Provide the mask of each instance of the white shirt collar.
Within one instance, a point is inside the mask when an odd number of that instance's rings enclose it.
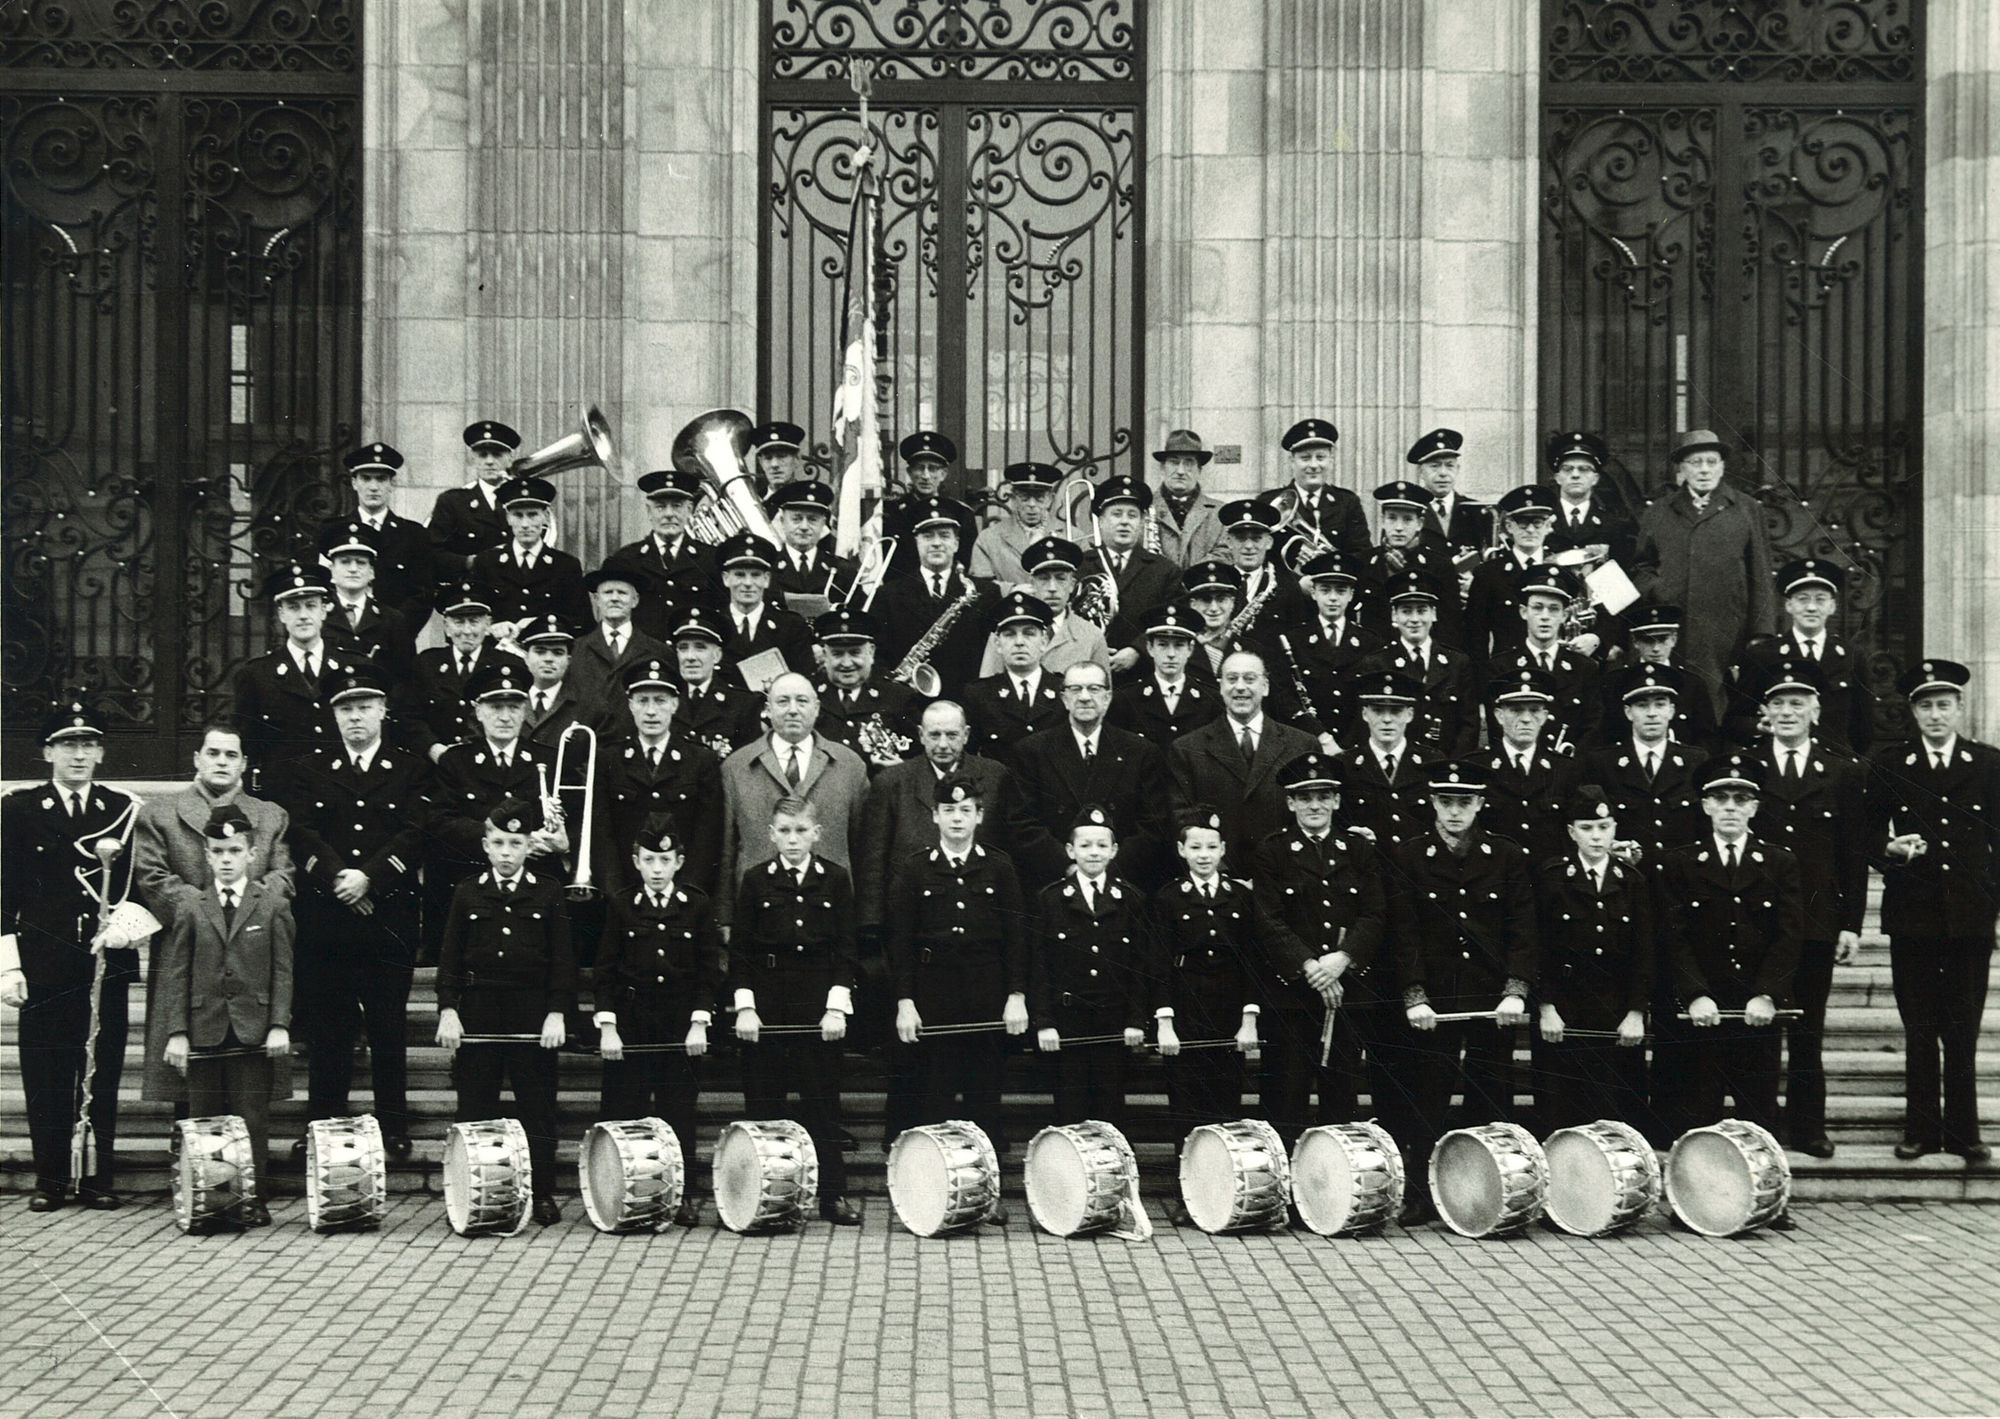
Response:
[[[371,744],[357,753],[351,750],[347,752],[350,760],[358,765],[361,770],[366,771],[371,768],[374,761],[382,746],[382,742],[379,738]]]
[[[789,744],[773,731],[768,737],[768,743],[781,765],[785,763],[789,754],[795,749],[800,753],[801,773],[809,763],[814,751],[816,736],[810,733],[796,745]]]
[[[1631,742],[1635,761],[1643,765],[1647,754],[1657,755],[1662,763],[1670,741],[1664,739],[1655,745],[1642,742],[1635,736]]]
[[[1260,743],[1264,733],[1266,716],[1261,710],[1248,721],[1238,721],[1232,716],[1227,716],[1228,725],[1232,738],[1239,738],[1246,727],[1254,739]]]
[[[1096,753],[1102,730],[1102,724],[1088,733],[1077,730],[1073,724],[1071,726],[1073,739],[1077,742],[1080,752]]]
[[[308,654],[324,669],[326,662],[326,647],[323,637],[310,646],[301,648],[296,642],[287,641],[287,649],[296,666],[303,672]]]
[[[485,740],[485,746],[488,752],[497,760],[504,755],[518,756],[522,747],[522,740],[517,737],[513,742],[503,748],[489,739]]]
[[[1389,758],[1393,754],[1399,762],[1408,752],[1408,742],[1407,738],[1392,749],[1384,749],[1371,739],[1369,743],[1369,747],[1375,758],[1380,769],[1386,774],[1388,770]]]
[[[1718,835],[1712,835],[1718,854],[1718,860],[1726,865],[1728,861],[1727,852],[1729,845]],[[1750,835],[1746,833],[1744,837],[1735,844],[1738,851],[1738,858],[1739,864],[1747,855],[1751,840]]]
[[[1954,733],[1940,748],[1933,748],[1927,740],[1919,740],[1920,751],[1933,763],[1941,756],[1946,765],[1951,762],[1956,753],[1959,737]]]

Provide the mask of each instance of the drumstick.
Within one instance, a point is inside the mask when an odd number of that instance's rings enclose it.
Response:
[[[539,1043],[542,1038],[541,1033],[501,1033],[499,1034],[466,1034],[461,1036],[461,1044],[512,1043],[531,1042]]]
[[[1773,1020],[1797,1020],[1803,1018],[1804,1012],[1798,1008],[1776,1010]],[[1717,1018],[1739,1020],[1746,1018],[1746,1011],[1737,1010],[1735,1011],[1718,1011]],[[1691,1022],[1693,1018],[1691,1014],[1684,1012],[1675,1017],[1682,1022]]]
[[[1496,1013],[1493,1009],[1484,1011],[1469,1011],[1436,1013],[1433,1018],[1437,1024],[1465,1022],[1477,1020],[1494,1020]]]
[[[935,1026],[926,1025],[921,1027],[920,1036],[965,1034],[997,1031],[1005,1029],[1005,1022],[1000,1020],[958,1023]]]
[[[1184,1041],[1180,1045],[1180,1051],[1211,1049],[1234,1049],[1238,1047],[1238,1041],[1233,1037],[1221,1037],[1221,1038]],[[1157,1050],[1157,1045],[1148,1047]]]

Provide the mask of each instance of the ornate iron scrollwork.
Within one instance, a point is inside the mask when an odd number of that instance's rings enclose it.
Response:
[[[1911,0],[1639,0],[1554,0],[1548,32],[1546,76],[1551,83],[1622,83],[1727,81],[1844,82],[1879,80],[1906,82],[1922,78]]]
[[[1129,6],[1117,0],[847,0],[770,0],[771,77],[779,79],[845,79],[850,54],[876,58],[880,79],[1131,80],[1139,69],[1138,34]]]
[[[15,0],[0,6],[0,67],[76,70],[231,71],[358,73],[360,62],[359,4],[352,0],[269,0],[254,5],[210,0]]]

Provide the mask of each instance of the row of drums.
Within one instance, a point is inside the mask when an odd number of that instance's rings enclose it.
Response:
[[[1431,1193],[1442,1221],[1467,1238],[1519,1235],[1543,1217],[1573,1236],[1606,1237],[1634,1228],[1654,1212],[1663,1190],[1674,1215],[1695,1232],[1721,1238],[1759,1229],[1786,1211],[1791,1191],[1790,1165],[1776,1138],[1755,1123],[1733,1119],[1687,1132],[1675,1143],[1664,1165],[1639,1131],[1611,1119],[1556,1131],[1544,1143],[1517,1125],[1498,1123],[1455,1130],[1442,1137],[1430,1160]],[[1379,1230],[1398,1218],[1404,1195],[1404,1164],[1394,1140],[1373,1121],[1308,1129],[1288,1154],[1277,1132],[1263,1120],[1247,1119],[1192,1129],[1180,1152],[1182,1202],[1196,1226],[1216,1236],[1281,1229],[1294,1206],[1307,1229],[1324,1236],[1350,1236]],[[1055,1236],[1150,1237],[1135,1154],[1122,1133],[1108,1122],[1089,1121],[1043,1129],[1028,1144],[1023,1181],[1036,1224]],[[962,1120],[911,1128],[895,1139],[888,1162],[888,1192],[900,1223],[920,1237],[946,1236],[979,1226],[1001,1206],[1001,1168],[992,1142],[976,1124]],[[743,1234],[790,1230],[816,1213],[819,1161],[809,1133],[795,1121],[730,1122],[719,1134],[711,1172],[722,1225]],[[683,1196],[687,1167],[674,1132],[658,1117],[593,1124],[579,1153],[580,1190],[589,1220],[605,1233],[655,1232],[667,1227]],[[514,1235],[532,1212],[532,1168],[526,1133],[515,1119],[453,1124],[442,1166],[448,1223],[461,1236]],[[307,1222],[316,1233],[378,1226],[387,1208],[386,1154],[376,1119],[366,1116],[311,1123],[306,1158]],[[230,1219],[257,1194],[249,1135],[240,1117],[185,1119],[172,1190],[176,1219],[183,1232]]]

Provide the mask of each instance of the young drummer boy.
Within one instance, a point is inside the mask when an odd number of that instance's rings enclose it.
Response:
[[[233,803],[214,808],[204,829],[205,855],[212,879],[192,910],[181,910],[174,921],[153,1002],[166,1013],[165,1063],[187,1075],[190,1117],[234,1115],[242,1117],[251,1138],[256,1178],[268,1179],[269,1102],[276,1063],[290,1053],[287,1021],[292,1004],[294,923],[286,899],[247,879],[254,832],[244,809]],[[240,1219],[246,1226],[267,1226],[272,1219],[259,1196],[246,1204]]]
[[[600,1118],[617,1121],[657,1115],[673,1128],[690,1179],[694,1171],[701,1060],[707,1053],[712,1004],[725,976],[724,952],[707,894],[678,880],[686,858],[677,829],[667,815],[652,815],[636,833],[630,855],[638,885],[610,900],[595,975],[595,1023],[604,1069]],[[675,1215],[675,1224],[690,1228],[699,1222],[700,1196],[690,1184]]]
[[[1158,1025],[1159,1048],[1164,1059],[1173,1136],[1177,1141],[1197,1126],[1242,1118],[1244,1058],[1259,1050],[1259,1010],[1252,966],[1255,913],[1251,888],[1219,871],[1226,848],[1220,814],[1206,804],[1196,804],[1176,816],[1176,848],[1186,872],[1160,890],[1151,903],[1157,950],[1167,972],[1170,1007]],[[1182,1040],[1213,1040],[1233,1035],[1237,1048],[1182,1054]],[[1186,1211],[1176,1197],[1168,1209],[1175,1226],[1188,1225]]]
[[[437,989],[440,1012],[437,1043],[459,1054],[453,1063],[460,1122],[498,1117],[503,1080],[512,1090],[515,1112],[530,1141],[535,1222],[546,1227],[561,1219],[555,1196],[557,1050],[566,1042],[565,1016],[575,1005],[575,969],[561,881],[540,878],[525,868],[534,835],[543,825],[540,803],[527,799],[501,799],[488,812],[481,844],[490,869],[461,882],[454,891],[441,945]]]
[[[773,809],[769,833],[778,855],[748,872],[739,883],[729,952],[735,1032],[742,1048],[746,1113],[755,1120],[788,1118],[788,1097],[798,1095],[797,1117],[810,1134],[818,1154],[821,1217],[837,1226],[860,1226],[861,1213],[846,1196],[846,1168],[840,1140],[843,1051],[857,977],[853,888],[847,869],[815,853],[821,830],[814,807],[803,798],[785,797]],[[765,1034],[773,1029],[810,1032]]]
[[[1074,870],[1041,891],[1032,971],[1031,1012],[1038,1020],[1037,1048],[1055,1056],[1054,1106],[1058,1124],[1097,1119],[1124,1127],[1128,1053],[1145,1042],[1145,1022],[1158,1019],[1162,1044],[1177,1039],[1142,894],[1110,871],[1118,852],[1117,827],[1109,809],[1092,803],[1078,811],[1064,848]]]

